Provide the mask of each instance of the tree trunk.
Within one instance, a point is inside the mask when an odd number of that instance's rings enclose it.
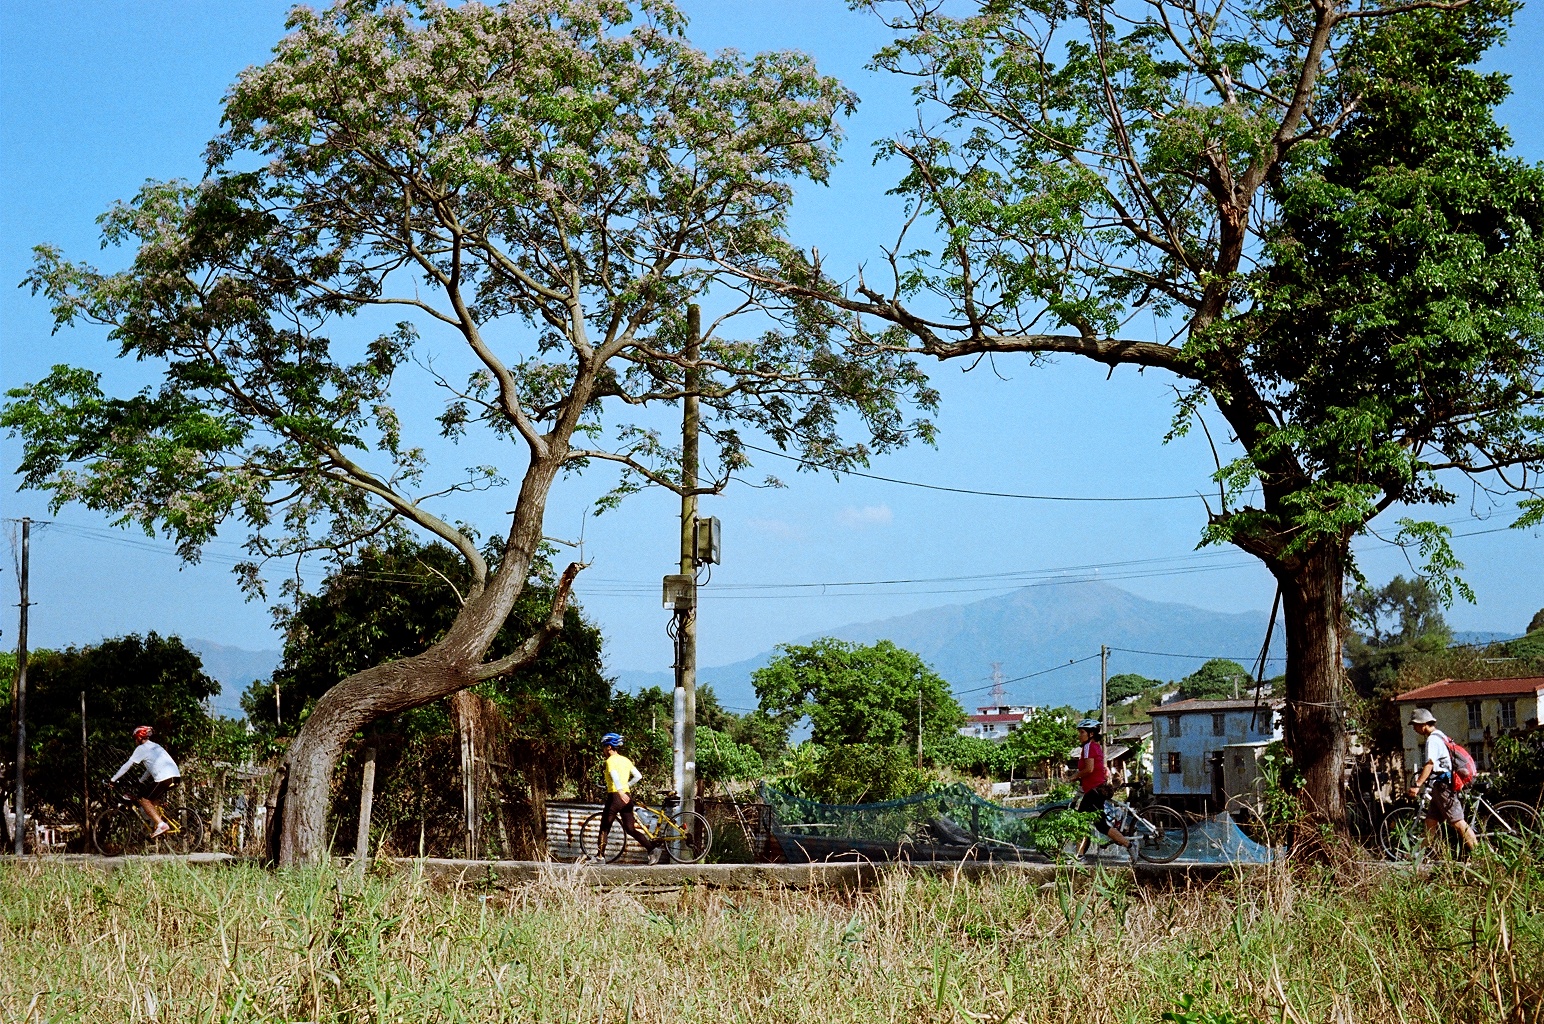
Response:
[[[1346,684],[1342,644],[1343,594],[1346,544],[1332,538],[1315,543],[1308,552],[1275,570],[1282,587],[1286,645],[1286,682],[1285,737],[1293,764],[1303,777],[1302,795],[1308,811],[1318,819],[1335,825],[1343,824],[1345,811],[1342,777],[1348,749],[1343,695]]]
[[[445,637],[421,655],[369,668],[339,682],[320,698],[294,740],[287,757],[289,772],[277,853],[279,866],[290,867],[316,862],[323,850],[333,771],[353,733],[385,715],[415,708],[458,692],[484,679],[496,668],[483,666],[483,658],[524,588],[540,541],[545,500],[564,456],[555,444],[545,459],[533,462],[524,477],[502,563],[482,590],[470,593]],[[579,564],[570,564],[559,584],[552,613],[543,627],[512,658],[500,659],[498,670],[507,671],[530,661],[561,627],[563,609]]]

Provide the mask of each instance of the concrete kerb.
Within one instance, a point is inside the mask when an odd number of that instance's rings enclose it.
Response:
[[[954,862],[837,862],[790,864],[715,864],[601,865],[538,861],[473,860],[438,858],[381,858],[372,862],[372,870],[415,875],[443,886],[475,888],[506,888],[545,881],[602,888],[679,888],[688,885],[727,889],[777,888],[859,890],[874,887],[893,874],[977,881],[999,879],[1049,883],[1069,870],[1090,873],[1096,865],[976,861]],[[183,855],[149,855],[112,858],[89,855],[63,855],[23,858],[32,865],[65,864],[109,872],[141,864],[178,863],[209,867],[257,864],[255,859],[217,853]],[[1106,871],[1133,873],[1137,881],[1176,884],[1207,881],[1236,872],[1254,876],[1269,870],[1270,865],[1200,863],[1140,864],[1133,867],[1125,864],[1105,864]],[[351,858],[338,858],[341,865]]]

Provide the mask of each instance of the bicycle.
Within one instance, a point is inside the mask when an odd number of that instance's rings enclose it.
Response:
[[[1125,801],[1109,798],[1105,805],[1105,817],[1128,840],[1136,844],[1138,857],[1150,863],[1169,863],[1178,858],[1187,845],[1189,829],[1183,816],[1172,808],[1159,804],[1149,804],[1138,811]],[[1046,808],[1037,818],[1073,811],[1071,803]],[[1093,837],[1102,849],[1114,844],[1109,838],[1096,832]]]
[[[112,793],[115,804],[101,815],[93,832],[93,842],[100,855],[111,857],[147,853],[187,854],[200,849],[203,836],[203,821],[198,812],[190,807],[184,806],[169,810],[161,805],[157,805],[164,819],[171,827],[159,837],[153,837],[155,825],[149,814],[140,806],[135,796],[116,788]]]
[[[695,812],[669,811],[651,806],[635,798],[633,806],[638,829],[652,842],[661,844],[672,860],[681,863],[697,863],[704,859],[711,848],[712,830],[706,818]],[[600,823],[604,812],[595,812],[585,819],[580,830],[580,847],[585,859],[600,857]],[[630,837],[617,826],[607,836],[603,861],[613,863],[624,854]]]
[[[1457,795],[1479,843],[1492,848],[1502,848],[1523,842],[1528,834],[1538,832],[1540,815],[1534,807],[1519,801],[1501,801],[1493,804],[1484,797],[1481,786],[1471,785]],[[1431,797],[1431,782],[1422,788],[1415,804],[1398,806],[1387,812],[1378,827],[1379,844],[1386,857],[1395,861],[1414,861],[1426,850],[1425,811]]]

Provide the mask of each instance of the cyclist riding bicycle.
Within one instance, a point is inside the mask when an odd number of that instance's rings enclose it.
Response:
[[[604,862],[606,842],[614,820],[619,817],[625,834],[632,837],[647,851],[649,864],[658,864],[662,855],[662,846],[649,839],[637,826],[630,789],[643,777],[634,763],[619,752],[624,740],[619,734],[612,732],[604,735],[601,739],[608,793],[601,817],[596,862]]]
[[[1104,751],[1099,740],[1102,724],[1099,720],[1088,718],[1077,723],[1077,737],[1080,745],[1078,758],[1077,777],[1083,794],[1076,808],[1082,812],[1092,812],[1098,815],[1095,825],[1096,831],[1105,835],[1113,842],[1125,849],[1131,860],[1135,863],[1136,849],[1106,816],[1105,803],[1113,797],[1113,788],[1109,783]],[[1086,839],[1079,844],[1078,853],[1081,857],[1087,847]]]
[[[159,804],[170,790],[181,782],[180,769],[169,753],[159,744],[153,741],[154,730],[148,726],[138,726],[133,733],[136,747],[132,755],[111,778],[109,782],[116,783],[137,764],[143,768],[136,795],[138,803],[149,814],[156,826],[150,838],[157,838],[169,831],[172,826],[162,815]]]

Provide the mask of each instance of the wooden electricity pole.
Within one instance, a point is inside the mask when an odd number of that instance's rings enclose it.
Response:
[[[1108,665],[1109,647],[1101,645],[1100,655],[1101,667],[1101,733],[1104,738],[1104,742],[1108,744],[1109,718],[1107,692],[1108,672]]]
[[[700,415],[698,398],[699,374],[696,364],[700,354],[700,308],[693,303],[689,307],[685,357],[682,439],[680,549],[679,573],[689,579],[690,598],[677,616],[677,670],[674,700],[674,765],[673,782],[684,812],[693,810],[695,790],[695,743],[696,601],[697,535],[699,440]]]
[[[21,521],[21,543],[19,573],[20,610],[17,657],[17,673],[14,692],[16,746],[15,762],[14,819],[13,838],[15,855],[24,855],[25,835],[24,830],[25,816],[26,704],[28,637],[30,535],[31,519],[23,517]]]

